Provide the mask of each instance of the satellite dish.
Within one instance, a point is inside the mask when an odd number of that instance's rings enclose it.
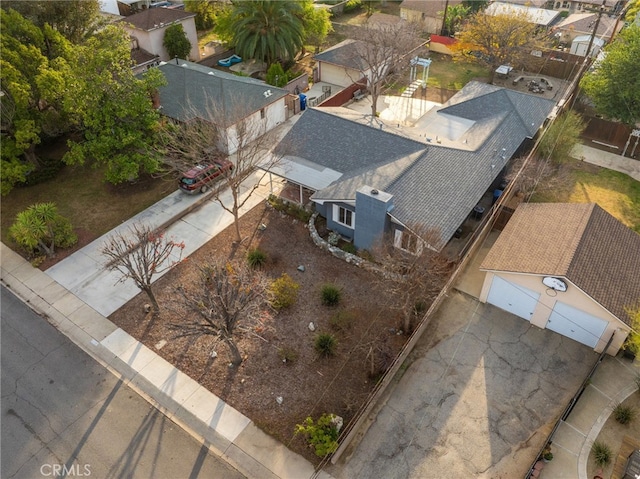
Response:
[[[564,281],[560,279],[555,277],[548,276],[544,277],[542,281],[544,285],[556,291],[565,292],[567,291],[567,285]]]

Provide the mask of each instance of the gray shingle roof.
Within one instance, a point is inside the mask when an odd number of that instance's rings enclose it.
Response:
[[[520,205],[483,262],[481,268],[487,270],[558,276],[565,277],[592,298],[625,323],[631,324],[624,308],[634,305],[640,298],[640,235],[628,228],[596,204],[534,204]]]
[[[280,143],[286,145],[287,153],[300,157],[324,167],[344,173],[348,173],[363,168],[367,168],[394,161],[424,149],[424,144],[384,131],[332,115],[320,109],[311,108],[306,110]]]
[[[174,62],[164,63],[157,67],[163,72],[167,80],[167,85],[159,88],[160,100],[163,114],[180,121],[188,121],[196,117],[209,119],[211,112],[220,113],[224,120],[226,125],[231,125],[287,95],[287,91],[248,77],[241,77],[193,63],[180,60],[178,65]],[[216,117],[215,121],[219,123],[221,118]],[[272,93],[268,96],[264,96],[267,91]]]
[[[329,63],[343,67],[355,69],[361,71],[367,69],[367,65],[362,59],[363,57],[362,52],[367,48],[365,43],[357,40],[348,39],[320,53],[314,55],[314,60]]]
[[[513,92],[494,86],[471,82],[439,111],[475,121],[464,135],[471,138],[468,149],[451,148],[431,143],[425,144],[315,109],[306,112],[287,135],[289,144],[298,145],[295,155],[343,173],[343,177],[314,195],[315,199],[355,199],[355,188],[364,184],[394,195],[392,216],[406,225],[419,223],[441,230],[442,244],[432,246],[440,248],[450,239],[525,139],[533,136],[555,105],[552,101],[524,93]],[[349,193],[354,195],[350,198],[344,196]],[[474,144],[476,137],[482,139]]]

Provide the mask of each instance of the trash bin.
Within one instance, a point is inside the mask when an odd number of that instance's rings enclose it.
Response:
[[[496,189],[493,193],[492,205],[496,203],[502,194],[504,192],[500,189]]]
[[[481,219],[484,213],[485,208],[479,205],[478,205],[473,208],[472,214],[472,218],[477,220]]]

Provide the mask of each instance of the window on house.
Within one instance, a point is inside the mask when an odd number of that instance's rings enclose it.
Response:
[[[264,119],[265,117],[265,110],[264,108],[260,110],[260,115],[261,119]]]
[[[555,7],[557,9],[561,7],[561,3],[560,2],[556,2]]]
[[[420,254],[422,250],[422,243],[417,236],[407,231],[396,229],[394,235],[394,246],[399,249],[403,250],[416,255]]]
[[[354,227],[355,213],[343,207],[334,204],[334,220],[338,223],[353,229]]]
[[[569,8],[569,2],[565,0],[565,1],[562,2],[562,8]]]

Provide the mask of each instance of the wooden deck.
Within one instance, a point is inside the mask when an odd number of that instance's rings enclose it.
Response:
[[[634,438],[628,435],[625,435],[615,463],[611,479],[621,479],[623,476],[625,471],[624,471],[628,457],[636,449],[640,449],[640,440]]]

